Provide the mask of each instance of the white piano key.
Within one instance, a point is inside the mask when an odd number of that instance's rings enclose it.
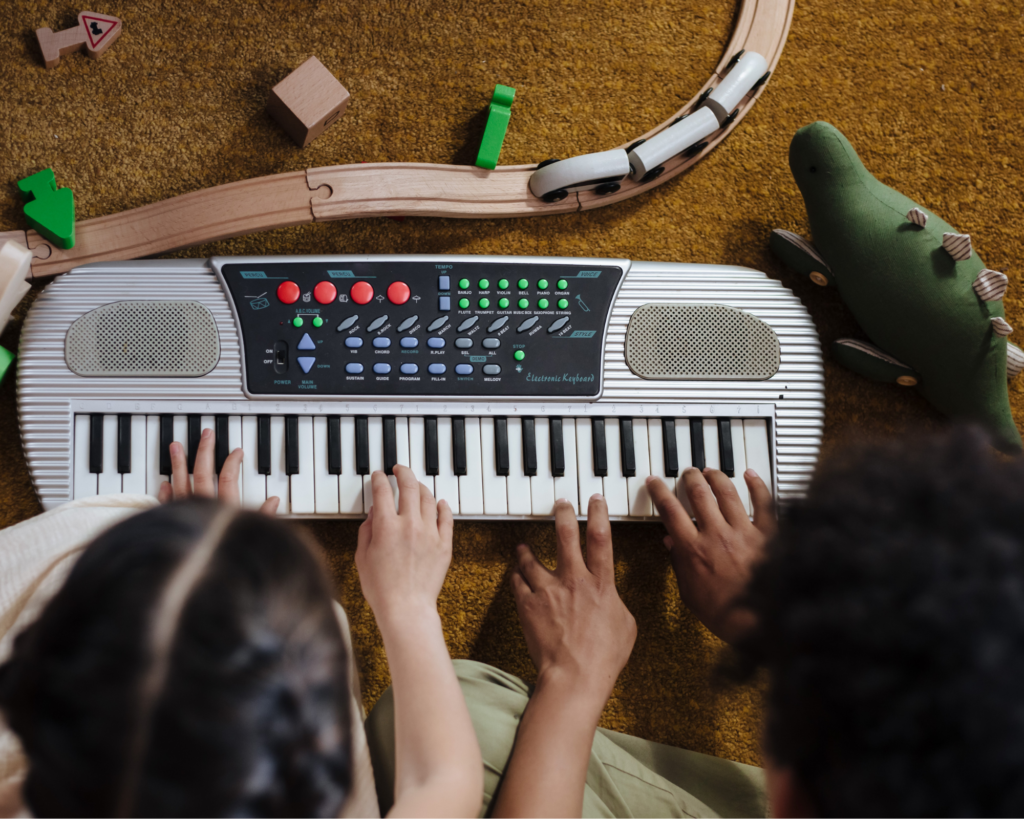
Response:
[[[466,416],[465,421],[466,455],[466,474],[458,477],[459,485],[460,515],[484,515],[483,481],[480,424],[480,418]]]
[[[270,474],[266,476],[266,493],[268,498],[275,496],[281,498],[277,514],[291,514],[291,507],[289,493],[289,482],[286,469],[285,426],[285,416],[270,416],[270,447],[271,469]]]
[[[396,464],[404,465],[411,468],[409,442],[409,419],[406,417],[397,417],[395,422],[396,428]],[[399,492],[397,478],[393,475],[388,476],[395,498],[396,512],[399,505]]]
[[[356,472],[355,426],[355,416],[341,416],[340,423],[340,429],[342,460],[342,473],[338,476],[339,498],[339,508],[341,514],[363,514],[363,477]]]
[[[157,498],[160,487],[167,479],[160,474],[160,415],[150,415],[146,417],[145,436],[146,482],[146,493]],[[133,434],[133,453],[135,444]]]
[[[187,460],[189,443],[188,436],[188,415],[175,415],[173,418],[172,431],[173,435],[172,440],[178,443],[182,446],[186,460]],[[191,474],[187,477],[191,486],[192,483],[192,476]]]
[[[595,494],[604,494],[603,478],[594,474],[593,453],[592,422],[590,418],[577,418],[575,422],[579,499],[581,506],[585,511],[588,507],[590,497]]]
[[[750,502],[749,490],[743,475],[747,467],[746,462],[743,419],[732,418],[730,422],[734,467],[733,483],[748,515],[752,512]]]
[[[408,418],[409,435],[410,465],[420,482],[427,486],[431,493],[434,494],[434,476],[425,474],[425,421],[423,416],[417,416]]]
[[[635,476],[627,478],[627,492],[630,511],[629,515],[637,517],[647,517],[652,515],[652,503],[646,485],[646,479],[651,473],[651,464],[648,435],[648,426],[644,418],[633,418],[633,431],[635,470]]]
[[[719,447],[718,426],[716,418],[704,418],[703,423],[705,466],[711,469],[721,469]]]
[[[202,415],[200,418],[200,423],[201,431],[208,429],[212,432],[210,433],[215,436],[215,416],[209,415]],[[215,474],[213,483],[214,493],[217,494],[218,490],[218,482]],[[214,468],[216,468],[216,464],[215,447],[214,450]],[[215,446],[215,438],[214,440],[214,448]]]
[[[510,466],[509,475],[506,480],[508,505],[508,515],[532,515],[531,478],[525,475],[523,455],[522,422],[520,417],[508,417],[508,442]]]
[[[506,477],[497,474],[496,467],[495,421],[493,417],[480,418],[481,438],[481,462],[483,489],[484,515],[508,515],[507,484]]]
[[[266,501],[266,477],[258,471],[258,420],[256,416],[247,415],[241,417],[241,432],[243,455],[243,459],[241,467],[242,479],[241,494],[243,505],[249,508],[257,509]]]
[[[228,455],[242,447],[242,427],[241,416],[237,415],[228,416]],[[240,469],[239,476],[239,497],[242,498],[243,488],[243,476]]]
[[[452,440],[452,419],[448,417],[438,417],[437,422],[438,452],[438,462],[439,470],[435,480],[436,500],[447,500],[453,514],[460,514],[459,493],[459,481],[454,472]]]
[[[316,512],[313,419],[311,416],[299,415],[298,420],[299,473],[289,476],[291,507],[291,514],[312,514]]]
[[[119,494],[122,490],[122,476],[117,470],[118,428],[118,416],[108,414],[103,416],[103,451],[102,466],[103,470],[98,477],[98,495]]]
[[[136,494],[146,494],[147,490],[147,419],[145,415],[131,415],[131,472],[122,474],[122,492]]]
[[[563,477],[554,477],[554,493],[556,499],[563,498],[571,503],[576,514],[580,514],[580,499],[578,490],[577,469],[576,424],[574,418],[563,418],[562,424],[563,430],[563,448],[565,468]]]
[[[89,472],[90,460],[90,415],[75,415],[74,420],[74,476],[73,495],[75,499],[95,496],[97,492],[97,474]]]
[[[314,416],[312,420],[313,430],[313,466],[314,506],[316,514],[337,514],[339,510],[339,495],[338,476],[330,474],[328,470],[328,425],[326,416]]]
[[[552,515],[555,501],[554,484],[554,479],[551,469],[549,418],[543,417],[537,417],[535,421],[535,432],[537,459],[537,474],[530,477],[532,507],[534,516],[543,516]]]
[[[610,515],[629,516],[629,504],[627,480],[623,474],[622,469],[619,420],[615,418],[606,418],[606,445],[608,465],[608,475],[603,479],[604,493]]]
[[[650,474],[656,476],[667,485],[670,491],[675,491],[675,477],[665,475],[664,440],[662,422],[660,418],[648,418],[647,423],[647,430],[650,461]],[[657,507],[651,502],[651,513],[654,517],[659,515]]]
[[[746,463],[746,467],[754,470],[771,491],[773,486],[768,431],[768,421],[764,419],[747,419],[743,421]]]
[[[368,421],[368,439],[369,473],[363,477],[363,501],[364,511],[368,512],[373,505],[372,486],[372,472],[383,470],[383,416],[369,416]]]
[[[693,513],[685,488],[685,483],[682,476],[684,471],[693,466],[690,423],[690,418],[675,418],[677,453],[679,465],[679,474],[676,484],[676,493],[683,506],[692,517]]]

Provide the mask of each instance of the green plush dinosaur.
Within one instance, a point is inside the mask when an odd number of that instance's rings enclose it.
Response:
[[[969,235],[960,234],[936,215],[879,181],[867,170],[844,135],[829,123],[817,122],[798,130],[790,145],[790,168],[805,200],[814,243],[786,230],[773,230],[770,247],[787,266],[822,285],[833,284],[872,343],[840,338],[832,347],[833,357],[851,370],[872,379],[916,387],[931,404],[950,417],[977,422],[990,431],[997,446],[1007,452],[1021,452],[1022,443],[1009,406],[1007,380],[1024,369],[1024,352],[1005,338],[1013,331],[1005,319],[1002,300],[1008,282],[1005,274],[987,269],[972,249]]]

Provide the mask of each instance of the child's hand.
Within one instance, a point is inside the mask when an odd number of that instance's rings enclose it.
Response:
[[[400,621],[409,616],[418,617],[427,611],[436,615],[437,599],[451,561],[453,522],[451,510],[446,501],[436,502],[427,487],[419,483],[410,468],[396,464],[393,471],[399,487],[399,508],[396,513],[393,491],[387,477],[380,471],[372,473],[373,506],[359,530],[355,560],[364,596],[370,605],[382,631],[393,621]]]
[[[203,429],[198,448],[191,482],[189,478],[186,451],[180,442],[172,442],[170,446],[170,456],[172,472],[170,483],[164,482],[158,491],[158,501],[164,503],[193,496],[202,497],[218,497],[222,502],[237,506],[241,504],[238,482],[243,455],[241,448],[237,448],[229,454],[224,463],[219,478],[214,472],[214,453],[215,439],[211,429]],[[279,497],[273,496],[265,501],[260,510],[264,514],[275,515],[279,504]]]
[[[598,714],[610,695],[614,683],[629,657],[636,638],[636,622],[616,591],[611,531],[606,502],[602,496],[594,495],[589,502],[587,526],[587,561],[581,551],[578,523],[572,505],[562,499],[555,504],[555,521],[558,549],[557,569],[553,572],[539,563],[529,547],[521,544],[518,548],[519,569],[511,578],[519,615],[530,654],[538,671],[538,686],[546,685],[553,676],[570,684],[575,696],[592,698]]]
[[[753,566],[762,556],[766,542],[775,532],[776,520],[771,492],[760,478],[750,469],[744,474],[754,510],[754,522],[750,521],[731,479],[719,470],[706,469],[704,474],[692,467],[685,470],[681,478],[697,522],[696,526],[676,496],[658,477],[647,478],[647,488],[669,533],[664,542],[670,550],[682,600],[709,630],[727,642],[732,642],[754,623],[752,612],[735,606],[735,602],[745,589]]]

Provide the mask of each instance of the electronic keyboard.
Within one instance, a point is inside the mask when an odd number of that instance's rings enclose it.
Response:
[[[25,318],[18,368],[18,403],[23,444],[33,482],[44,508],[91,495],[122,492],[155,494],[169,473],[169,442],[186,445],[191,466],[203,428],[214,430],[217,469],[236,446],[244,450],[240,489],[245,505],[258,506],[268,495],[281,497],[280,514],[299,517],[361,517],[370,508],[369,473],[403,463],[461,518],[508,519],[551,516],[555,499],[566,497],[582,513],[591,494],[602,493],[615,520],[657,520],[643,480],[656,474],[675,489],[685,467],[723,468],[750,509],[743,471],[754,467],[781,502],[802,495],[817,459],[825,412],[820,344],[808,312],[789,290],[760,272],[742,267],[581,258],[368,255],[356,256],[232,257],[102,263],[79,267],[46,286]]]

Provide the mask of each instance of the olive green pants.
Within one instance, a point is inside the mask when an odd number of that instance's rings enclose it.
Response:
[[[592,747],[581,814],[585,817],[665,817],[766,816],[768,811],[762,769],[633,737],[599,728]],[[530,687],[519,678],[475,661],[455,660],[455,667],[481,748],[484,767],[484,789],[481,816],[487,815],[491,801],[498,789],[513,748],[519,720],[529,701]],[[395,756],[394,703],[391,689],[387,689],[365,722],[382,816],[392,807],[394,792]]]

